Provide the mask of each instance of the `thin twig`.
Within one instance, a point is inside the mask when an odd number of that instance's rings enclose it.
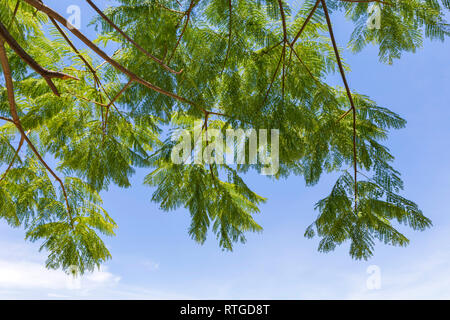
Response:
[[[176,71],[170,68],[170,67],[163,63],[164,62],[148,52],[132,39],[120,28],[99,9],[91,0],[86,0],[91,7],[113,28],[118,32],[128,41],[133,44],[136,48],[147,56],[151,59],[156,62],[162,67],[168,71],[175,74],[179,74],[184,70],[178,71]]]
[[[15,122],[11,119],[1,116],[0,115],[0,120],[2,120],[13,123]]]
[[[161,7],[161,8],[173,13],[184,15],[185,13],[181,11],[176,10],[165,6],[165,5],[161,3],[156,1],[155,3],[160,7]]]
[[[9,24],[8,25],[8,30],[11,27],[14,22],[16,16],[20,5],[20,0],[17,0],[16,3],[13,13],[13,15]]]
[[[85,101],[91,103],[104,107],[108,106],[107,105],[103,103],[96,101],[88,99],[82,96],[81,96],[69,91],[70,92],[65,92],[68,94],[74,97]]]
[[[112,104],[119,99],[119,98],[131,84],[134,81],[130,80],[124,85],[124,86],[114,97],[108,104],[106,107],[106,109],[104,121],[104,125],[103,129],[105,134],[106,134],[108,118],[109,110]]]
[[[105,60],[106,61],[104,61],[95,68],[95,70],[99,70],[101,68],[106,64],[109,62]],[[121,49],[117,49],[111,56],[112,59],[114,56],[122,51]]]
[[[105,60],[115,68],[121,72],[125,74],[134,81],[143,85],[152,90],[165,95],[169,97],[173,98],[181,102],[186,103],[191,105],[195,105],[192,101],[165,90],[141,78],[113,59],[111,58],[91,41],[82,33],[63,17],[59,14],[50,8],[41,3],[37,0],[23,0],[40,11],[55,19],[55,20],[64,25],[79,39],[84,43],[92,50]]]
[[[324,11],[328,27],[331,40],[338,65],[342,79],[344,83],[349,101],[351,105],[351,109],[353,114],[353,164],[354,168],[355,196],[355,214],[357,210],[358,189],[357,182],[357,161],[356,138],[356,110],[352,95],[346,78],[345,73],[340,56],[339,52],[334,35],[331,21],[325,0],[320,0]]]
[[[186,12],[186,20],[184,26],[180,35],[174,48],[170,57],[169,58],[167,63],[170,63],[171,59],[172,59],[183,36],[187,28],[187,24],[188,25],[191,13],[196,3],[196,0],[191,0],[190,6]]]
[[[22,60],[26,62],[29,66],[43,77],[55,95],[59,96],[59,92],[54,84],[51,79],[56,78],[62,79],[64,80],[69,79],[80,80],[73,76],[64,73],[53,71],[48,70],[44,68],[35,61],[17,42],[11,35],[3,24],[0,21],[0,37],[5,40],[8,44],[16,53]]]
[[[280,55],[280,59],[279,60],[275,71],[272,77],[271,82],[269,86],[263,101],[259,109],[260,110],[263,108],[268,96],[271,89],[275,80],[276,76],[278,73],[279,68],[282,60],[283,55],[284,54]]]
[[[229,55],[231,47],[232,31],[232,0],[229,0],[229,26],[228,43],[226,55],[224,62],[223,67],[220,74],[222,75],[223,71],[224,72]]]
[[[204,123],[202,127],[202,131],[204,128],[205,132],[205,142],[206,148],[209,144],[208,137],[208,119],[210,114],[217,114],[212,112],[211,112],[204,110],[203,109],[204,115]],[[212,164],[210,162],[209,165],[209,170],[214,184],[216,187],[215,180],[215,176],[213,170]]]
[[[283,4],[282,0],[278,0],[278,2],[281,18],[282,22],[283,34],[283,41],[286,42],[287,42],[287,31],[286,18],[283,6]]]
[[[300,57],[299,55],[293,46],[289,46],[291,47],[291,52],[293,52],[299,61],[308,73],[313,80],[319,85],[321,86],[323,84],[314,76],[309,68]]]
[[[8,172],[9,172],[18,156],[24,142],[24,138],[22,135],[18,146],[13,157],[13,158],[9,164],[6,170],[3,174],[1,178],[0,177],[0,182],[4,180]]]
[[[294,38],[291,43],[291,46],[293,46],[300,36],[305,29],[310,20],[314,14],[320,2],[320,0],[317,0],[314,6],[305,20],[303,24],[298,32]]]
[[[268,48],[265,48],[260,51],[261,54],[265,54],[269,53],[269,52],[277,47],[283,43],[283,40],[280,41],[274,45]]]
[[[97,75],[96,71],[92,66],[84,57],[75,46],[73,43],[59,25],[54,19],[50,17],[50,20],[55,27],[69,45],[86,66],[91,73],[92,73],[94,80],[94,82],[98,84],[100,81]]]
[[[282,0],[278,0],[279,8],[281,16],[282,21],[283,35],[283,39],[282,60],[282,100],[284,104],[285,81],[285,66],[286,44],[288,44],[288,41],[287,36],[288,38],[287,31],[286,18]]]
[[[344,2],[361,3],[370,3],[375,2],[380,3],[386,5],[391,5],[391,6],[394,4],[386,2],[379,0],[339,0]]]
[[[22,138],[26,141],[28,145],[41,163],[60,185],[65,199],[69,219],[69,223],[73,229],[74,227],[74,223],[64,183],[48,165],[44,160],[34,145],[28,137],[23,128],[19,117],[17,112],[15,99],[14,94],[14,90],[12,77],[9,63],[8,59],[4,45],[4,40],[0,38],[0,60],[2,67],[4,75],[5,82],[7,90],[8,99],[10,107],[10,112],[16,127],[19,131]]]
[[[302,25],[300,29],[294,38],[289,44],[289,45],[291,49],[289,56],[289,60],[288,64],[290,64],[292,59],[292,53],[294,52],[301,63],[304,65],[303,61],[301,60],[299,56],[295,51],[295,43],[299,38],[305,29],[307,25],[313,16],[321,0],[317,0],[314,6],[309,13]],[[308,71],[309,72],[309,68],[306,68]]]
[[[350,109],[345,112],[345,113],[340,116],[336,122],[339,122],[343,119],[352,111],[353,111],[353,108],[350,108]]]

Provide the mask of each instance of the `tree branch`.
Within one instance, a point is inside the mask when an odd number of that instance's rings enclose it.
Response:
[[[289,57],[289,63],[287,64],[290,64],[292,57],[292,52],[294,52],[297,57],[302,64],[303,64],[303,62],[295,51],[294,47],[295,43],[299,38],[305,29],[307,25],[311,19],[315,12],[318,7],[320,0],[317,0],[314,6],[311,10],[310,12],[303,23],[300,29],[294,38],[289,44],[291,51]],[[307,67],[308,71],[310,70]]]
[[[259,52],[262,54],[266,54],[269,53],[269,52],[277,47],[283,43],[283,40],[280,41],[274,45],[268,48],[263,49]],[[258,51],[255,52],[258,53]]]
[[[341,76],[345,86],[346,91],[349,101],[351,105],[351,109],[353,114],[353,164],[354,168],[355,196],[355,214],[357,210],[358,189],[357,182],[357,161],[356,138],[356,110],[352,95],[346,78],[345,73],[340,56],[339,52],[334,35],[331,21],[325,0],[320,0],[324,11],[329,31],[330,36],[337,61]]]
[[[54,84],[51,79],[55,78],[64,79],[62,80],[70,79],[79,80],[79,79],[70,75],[64,73],[52,71],[46,69],[41,66],[23,49],[11,35],[3,24],[0,21],[0,35],[16,53],[20,58],[26,62],[29,66],[43,77],[55,95],[59,96],[59,92]]]
[[[164,65],[163,61],[154,56],[147,51],[138,44],[132,39],[121,29],[115,24],[90,0],[86,0],[91,7],[113,28],[118,32],[128,41],[134,45],[137,49],[143,53],[148,57],[159,64],[162,67],[168,71],[175,74],[179,74],[184,70],[178,71],[176,71],[172,69],[165,64]]]
[[[276,76],[278,73],[279,68],[283,57],[283,52],[282,55],[280,55],[280,59],[279,60],[275,71],[272,77],[271,82],[269,86],[263,101],[261,107],[258,109],[260,110],[263,108],[268,96],[271,89],[275,80]],[[283,47],[283,51],[285,50],[285,47]]]
[[[221,76],[224,71],[229,55],[231,47],[232,29],[232,0],[229,0],[229,26],[228,43],[226,55],[221,73]]]
[[[290,52],[294,52],[295,55],[299,61],[308,73],[310,76],[317,84],[322,85],[322,83],[313,75],[311,71],[308,67],[300,57],[294,47],[295,46],[290,45],[292,51]]]
[[[291,45],[292,47],[301,35],[304,30],[317,9],[319,4],[321,0],[317,0],[314,6],[305,20],[303,24],[298,32],[294,38],[291,43]]]
[[[380,0],[339,0],[344,2],[361,3],[370,3],[375,2],[380,3],[386,5],[391,5],[392,7],[392,3],[388,3]]]
[[[73,43],[62,29],[54,19],[50,17],[50,20],[55,27],[69,45],[86,66],[88,69],[92,74],[94,78],[94,82],[98,84],[99,84],[100,81],[97,75],[96,71],[92,66],[83,56],[75,46]]]
[[[12,167],[14,163],[17,158],[20,151],[24,142],[24,138],[22,135],[18,146],[16,150],[15,154],[13,158],[9,164],[6,170],[3,174],[0,179],[0,182],[4,180],[7,174]]]
[[[0,115],[0,120],[2,120],[13,123],[15,122],[11,119],[1,116]]]
[[[343,119],[352,111],[353,111],[353,108],[350,108],[350,109],[340,116],[338,120],[335,122],[339,122]]]
[[[183,15],[186,13],[181,11],[180,11],[167,7],[163,4],[159,2],[155,2],[158,6],[170,12]]]
[[[283,6],[283,4],[282,0],[278,0],[279,7],[282,21],[283,35],[283,39],[282,60],[282,100],[284,104],[285,81],[285,66],[286,44],[288,44],[288,41],[287,36],[288,38],[287,31],[286,18]]]
[[[124,85],[124,86],[115,96],[108,104],[106,107],[105,117],[104,121],[104,125],[103,130],[106,135],[106,133],[109,110],[112,104],[119,99],[119,98],[131,84],[134,81],[130,80]]]
[[[8,99],[10,107],[10,112],[13,119],[14,124],[19,131],[22,137],[27,143],[33,152],[41,163],[47,170],[59,183],[61,187],[65,200],[70,224],[73,229],[74,227],[73,220],[70,206],[68,200],[68,198],[65,187],[63,182],[56,174],[48,165],[44,160],[28,137],[23,128],[19,117],[17,112],[15,99],[14,94],[14,90],[10,67],[4,44],[4,40],[0,38],[0,60],[2,67],[4,75],[7,91]]]
[[[283,41],[286,42],[287,42],[287,32],[286,19],[284,10],[282,0],[278,0],[278,3],[281,16],[283,32]]]
[[[154,91],[175,99],[181,102],[186,103],[190,105],[195,105],[192,101],[165,90],[141,78],[111,58],[103,51],[99,48],[62,16],[50,8],[41,3],[37,0],[23,0],[40,11],[55,19],[57,21],[68,28],[74,35],[84,43],[92,50],[105,60],[115,68],[126,75],[135,82],[139,83]]]
[[[20,5],[20,0],[17,0],[16,3],[13,13],[13,15],[9,24],[8,23],[8,28],[10,28],[14,21]]]
[[[186,30],[187,26],[188,25],[191,13],[196,3],[196,0],[191,0],[190,5],[188,9],[185,14],[186,16],[186,20],[184,26],[180,35],[170,57],[169,56],[168,63],[169,63],[173,57],[182,38]]]
[[[91,103],[104,107],[108,106],[107,105],[103,103],[96,101],[91,100],[84,97],[76,94],[72,92],[69,91],[66,93],[74,97],[85,101]]]

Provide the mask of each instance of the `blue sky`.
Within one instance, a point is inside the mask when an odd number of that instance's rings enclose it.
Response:
[[[388,107],[409,121],[405,129],[391,132],[390,139],[386,142],[396,157],[395,165],[402,173],[406,188],[403,195],[417,202],[427,216],[433,220],[434,226],[425,232],[414,232],[401,227],[412,243],[406,248],[390,247],[380,244],[376,246],[374,257],[368,261],[353,261],[348,254],[348,244],[328,254],[317,253],[318,239],[309,240],[303,237],[304,230],[315,218],[314,203],[328,193],[334,180],[325,176],[317,186],[306,188],[301,176],[275,182],[257,174],[250,174],[245,178],[254,191],[269,198],[256,219],[264,228],[263,234],[248,234],[246,245],[237,244],[233,252],[222,252],[212,234],[202,247],[191,240],[187,232],[190,221],[189,213],[184,209],[168,213],[161,211],[150,199],[153,190],[142,185],[143,179],[150,169],[138,170],[133,179],[133,187],[129,189],[112,188],[103,194],[106,209],[119,225],[117,236],[106,240],[113,257],[101,270],[74,282],[59,271],[50,271],[44,269],[45,253],[38,253],[38,244],[25,243],[23,231],[14,229],[0,222],[0,298],[73,298],[96,299],[100,298],[125,299],[139,298],[158,299],[182,298],[203,299],[309,299],[450,298],[450,232],[449,200],[450,192],[450,131],[448,127],[450,116],[450,44],[425,41],[424,48],[413,54],[406,54],[391,66],[380,64],[377,57],[377,49],[369,47],[357,55],[345,52],[344,57],[353,70],[348,77],[351,88],[368,95],[380,105]],[[94,12],[87,8],[84,1],[64,1],[48,0],[44,2],[67,16],[66,9],[71,3],[82,7],[82,30],[93,38],[94,30],[87,26]],[[332,16],[337,40],[343,46],[348,42],[352,26],[341,17]],[[369,290],[366,283],[369,276],[367,267],[377,265],[381,273],[381,289]],[[95,1],[103,9],[106,5],[106,1]]]

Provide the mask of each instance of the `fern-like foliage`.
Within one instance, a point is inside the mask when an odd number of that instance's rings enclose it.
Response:
[[[306,0],[295,14],[284,0],[117,0],[92,22],[97,28],[97,38],[90,43],[64,24],[55,12],[35,0],[3,0],[0,6],[1,37],[11,74],[4,68],[0,91],[0,164],[4,171],[0,178],[0,217],[13,227],[24,228],[28,240],[41,242],[41,248],[49,253],[47,267],[68,270],[75,265],[84,273],[112,257],[101,238],[114,235],[115,223],[103,209],[99,193],[110,185],[130,187],[130,178],[137,168],[149,168],[144,184],[154,187],[153,199],[164,210],[186,208],[192,217],[189,235],[200,243],[205,242],[209,229],[215,234],[221,247],[231,251],[235,242],[245,242],[245,233],[262,231],[254,216],[266,199],[252,192],[244,182],[245,172],[264,169],[262,164],[248,162],[234,166],[221,163],[195,163],[191,157],[183,164],[175,164],[170,157],[178,140],[165,139],[162,135],[167,129],[193,131],[196,120],[204,124],[200,134],[215,128],[223,133],[229,128],[254,129],[278,129],[280,168],[273,178],[280,179],[295,175],[302,176],[308,185],[315,185],[324,173],[342,173],[328,197],[317,202],[318,217],[306,231],[306,236],[318,235],[321,239],[318,250],[326,252],[349,240],[351,257],[364,260],[372,256],[376,238],[386,244],[404,246],[409,240],[397,230],[400,223],[420,231],[432,225],[416,204],[400,196],[403,185],[400,174],[392,165],[394,157],[382,143],[390,130],[403,128],[407,121],[385,107],[379,106],[366,95],[327,84],[329,74],[349,72],[350,68],[337,55],[337,48],[331,37],[328,12],[342,11],[356,24],[349,45],[357,53],[370,43],[377,45],[381,62],[391,63],[405,52],[414,52],[421,46],[424,38],[443,40],[450,34],[449,26],[443,17],[450,6],[449,0],[386,0],[381,3],[381,29],[369,30],[366,25],[368,3],[337,0],[320,1]],[[100,51],[112,43],[120,47],[109,59]],[[30,60],[48,71],[64,72],[64,76],[48,78]],[[207,150],[209,142],[202,141],[193,154]],[[13,81],[13,89],[7,86],[9,76]],[[86,45],[78,47],[77,37]],[[94,1],[87,1],[97,10]]]

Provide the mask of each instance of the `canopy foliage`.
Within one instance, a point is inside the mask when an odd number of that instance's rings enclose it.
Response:
[[[306,237],[321,237],[319,251],[329,252],[347,240],[350,244],[350,256],[364,260],[372,255],[376,238],[387,244],[405,246],[409,240],[395,228],[400,222],[417,231],[432,226],[416,204],[400,195],[403,185],[399,172],[392,167],[394,157],[382,143],[390,129],[404,128],[406,121],[385,107],[379,106],[367,96],[351,90],[344,76],[350,69],[340,58],[332,27],[332,12],[343,12],[355,25],[349,46],[357,53],[370,43],[378,45],[380,62],[391,63],[405,52],[415,52],[426,38],[444,40],[450,33],[444,18],[450,0],[393,0],[379,1],[333,0],[305,0],[298,12],[292,12],[288,3],[281,0],[118,0],[102,13],[93,1],[86,0],[96,13],[97,39],[89,39],[62,16],[38,0],[0,0],[0,57],[3,73],[0,95],[0,162],[4,170],[0,180],[0,217],[12,226],[25,228],[27,239],[40,242],[48,254],[47,267],[67,269],[75,265],[84,273],[112,257],[99,235],[114,235],[116,224],[103,208],[99,193],[111,184],[126,188],[136,168],[149,168],[144,184],[155,187],[152,199],[164,210],[186,207],[193,218],[188,234],[198,242],[203,243],[211,227],[222,248],[231,250],[236,241],[245,241],[245,232],[262,230],[253,217],[266,199],[254,193],[242,179],[249,170],[261,171],[261,164],[230,166],[223,164],[173,164],[170,155],[176,141],[160,139],[163,128],[190,129],[196,120],[204,121],[204,128],[280,129],[280,169],[275,179],[301,175],[308,185],[315,185],[323,174],[335,172],[341,174],[327,197],[317,202],[318,217],[305,232]],[[381,8],[381,29],[366,28],[367,9],[375,1]],[[345,82],[343,88],[329,85],[326,78],[334,72],[340,74]],[[121,48],[108,56],[102,47],[113,43]]]

